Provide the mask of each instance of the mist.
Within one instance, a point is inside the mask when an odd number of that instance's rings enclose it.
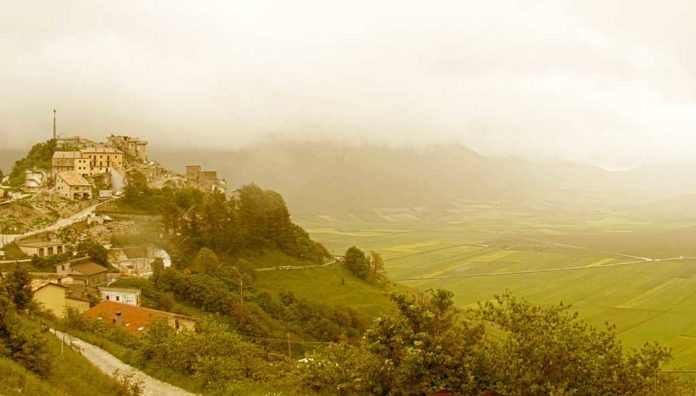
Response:
[[[0,67],[0,148],[24,148],[51,135],[52,109],[58,109],[58,134],[99,139],[110,133],[134,134],[149,140],[159,148],[237,149],[275,139],[318,140],[400,146],[458,142],[482,154],[562,159],[621,169],[657,162],[689,161],[696,138],[692,132],[696,119],[694,88],[695,58],[688,39],[694,36],[695,4],[684,0],[627,6],[621,1],[551,2],[495,1],[484,3],[467,1],[417,2],[332,2],[306,1],[283,3],[266,1],[206,2],[165,1],[120,3],[108,2],[4,2],[0,16],[0,52],[6,60]]]

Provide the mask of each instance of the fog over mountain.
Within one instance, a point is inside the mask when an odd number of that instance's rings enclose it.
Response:
[[[0,16],[0,51],[7,60],[0,69],[0,148],[22,148],[50,136],[52,109],[58,109],[59,133],[98,139],[113,131],[146,137],[159,146],[233,149],[263,142],[270,137],[299,140],[330,139],[349,144],[365,143],[403,146],[458,142],[483,154],[577,161],[619,170],[657,162],[691,159],[695,142],[696,104],[694,85],[696,62],[691,40],[695,33],[696,6],[692,1],[676,0],[630,5],[620,0],[571,2],[465,1],[353,1],[344,3],[303,0],[292,2],[262,1],[210,1],[201,3],[177,1],[128,2],[90,1],[45,2],[41,1],[4,2]]]
[[[281,192],[296,215],[341,215],[388,210],[417,211],[421,209],[455,210],[482,203],[500,203],[541,207],[550,212],[565,213],[575,211],[638,207],[696,192],[696,182],[686,174],[667,167],[649,167],[626,171],[609,171],[593,166],[564,161],[534,161],[511,157],[497,157],[483,156],[461,145],[441,145],[411,148],[391,148],[373,145],[351,146],[328,142],[294,142],[284,141],[253,146],[237,150],[154,150],[152,157],[168,167],[182,172],[187,164],[201,164],[205,169],[216,170],[227,179],[230,190],[252,182]]]

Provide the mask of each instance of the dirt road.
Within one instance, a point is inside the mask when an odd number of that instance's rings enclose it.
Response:
[[[51,329],[50,331],[58,338],[64,340],[66,346],[71,346],[82,354],[89,361],[106,374],[112,376],[117,369],[121,374],[134,373],[134,380],[143,382],[145,396],[161,396],[165,395],[180,396],[193,396],[193,394],[172,385],[156,379],[126,364],[107,352],[93,345],[83,341],[66,333]]]
[[[56,231],[62,228],[67,227],[86,219],[91,214],[99,207],[109,203],[118,198],[115,198],[110,200],[94,204],[66,218],[61,218],[53,224],[44,228],[27,232],[23,234],[10,234],[0,235],[0,248],[7,244],[9,244],[15,240],[24,238],[45,232]]]

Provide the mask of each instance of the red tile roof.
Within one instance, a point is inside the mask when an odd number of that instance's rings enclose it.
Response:
[[[196,319],[177,314],[124,304],[111,301],[103,301],[84,313],[85,315],[93,319],[99,319],[115,323],[117,311],[121,313],[121,324],[130,332],[136,334],[141,334],[147,331],[148,327],[158,318],[170,319],[182,319],[192,321]]]

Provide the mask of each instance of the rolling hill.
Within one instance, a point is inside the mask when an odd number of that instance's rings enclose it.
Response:
[[[691,186],[669,178],[662,170],[659,178],[652,179],[648,176],[657,172],[649,167],[627,172],[611,172],[593,166],[557,160],[536,161],[514,158],[485,157],[461,145],[440,145],[421,148],[407,147],[350,146],[327,142],[274,142],[230,151],[203,150],[171,151],[156,151],[150,156],[169,168],[182,171],[187,164],[199,164],[208,169],[216,169],[228,182],[230,189],[252,182],[280,192],[286,199],[295,216],[325,216],[341,218],[369,216],[384,210],[399,211],[406,217],[418,218],[432,211],[456,211],[474,204],[493,203],[539,208],[550,213],[568,212],[586,214],[605,208],[651,201],[690,191]]]

